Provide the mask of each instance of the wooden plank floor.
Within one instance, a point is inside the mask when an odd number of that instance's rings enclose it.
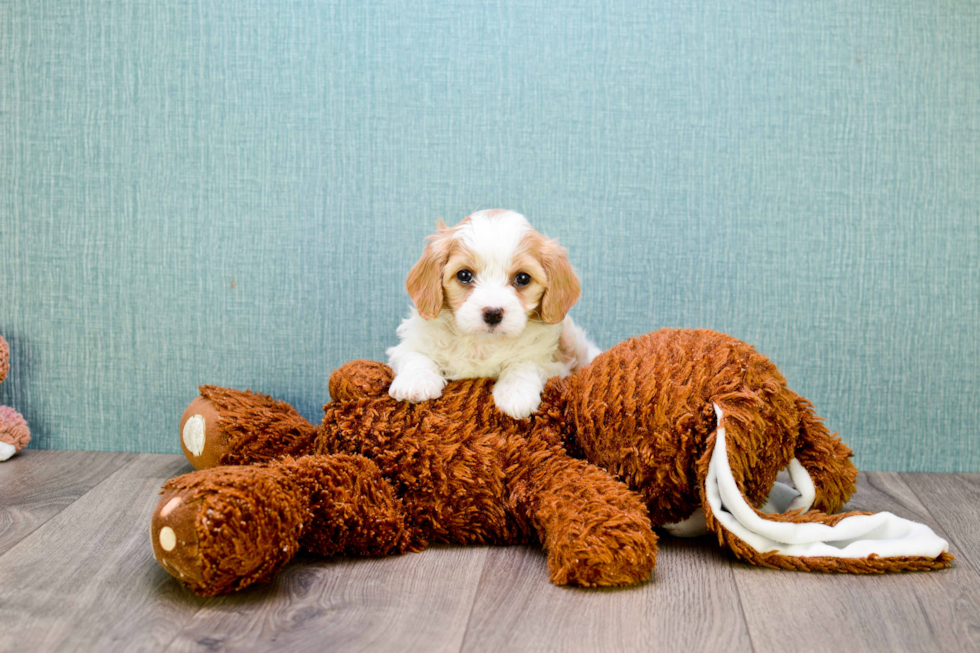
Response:
[[[183,589],[153,559],[148,535],[149,519],[163,480],[191,470],[182,457],[166,455],[27,451],[0,466],[0,651],[262,651],[805,651],[980,651],[980,474],[863,473],[851,508],[889,511],[926,523],[949,540],[957,560],[953,569],[937,572],[866,576],[806,574],[753,568],[732,560],[708,538],[689,540],[662,538],[657,570],[649,583],[628,589],[587,590],[555,587],[548,582],[544,556],[537,547],[435,547],[422,553],[381,559],[297,559],[272,583],[229,596],[201,599]]]

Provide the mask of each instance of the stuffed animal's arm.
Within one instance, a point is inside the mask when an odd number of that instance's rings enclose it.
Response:
[[[195,468],[201,469],[227,464],[248,464],[273,460],[287,455],[298,456],[313,453],[317,430],[289,404],[258,393],[206,385],[200,387],[200,396],[194,399],[185,411],[180,422],[181,442],[184,453]],[[391,369],[385,364],[372,361],[352,361],[335,370],[330,378],[329,387],[332,398],[339,401],[352,400],[361,397],[384,396],[393,377]]]
[[[261,394],[212,386],[200,386],[200,396],[194,399],[185,411],[180,421],[181,443],[185,455],[195,468],[201,469],[230,464],[240,465],[273,460],[289,455],[297,456],[312,453],[317,430],[290,405]]]

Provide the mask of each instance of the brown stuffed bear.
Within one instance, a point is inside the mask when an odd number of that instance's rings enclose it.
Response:
[[[605,471],[568,455],[562,445],[562,414],[545,408],[531,419],[517,421],[498,411],[492,399],[492,380],[472,379],[449,383],[441,397],[416,406],[389,398],[390,368],[380,363],[356,361],[337,369],[330,378],[331,401],[319,428],[313,427],[288,405],[258,394],[205,386],[181,421],[182,442],[189,459],[197,466],[226,465],[184,475],[168,482],[153,517],[152,540],[156,557],[166,569],[201,595],[214,595],[270,579],[301,547],[318,554],[379,555],[422,550],[431,542],[507,544],[541,541],[547,549],[551,579],[557,584],[616,585],[636,583],[648,577],[655,563],[656,539],[641,498]],[[548,394],[558,399],[560,383],[554,380]]]
[[[156,557],[167,570],[201,595],[215,595],[269,579],[302,547],[319,554],[381,555],[422,549],[431,542],[508,544],[539,540],[545,548],[552,582],[588,586],[633,584],[647,579],[655,563],[656,539],[650,525],[690,534],[711,530],[736,555],[752,563],[783,568],[866,573],[949,566],[946,544],[925,527],[885,513],[826,516],[842,507],[853,491],[856,472],[849,459],[851,451],[825,429],[808,402],[791,391],[774,365],[748,345],[711,331],[664,330],[623,342],[568,379],[548,381],[538,413],[526,420],[513,420],[494,408],[491,379],[449,382],[441,398],[416,405],[395,401],[386,394],[393,373],[383,364],[356,360],[333,373],[323,422],[315,428],[288,405],[258,394],[205,386],[181,419],[182,446],[189,460],[201,470],[168,481],[152,520],[151,537]],[[789,466],[797,492],[775,482],[778,471]]]
[[[30,442],[30,431],[22,415],[11,408],[6,406],[0,406],[0,461],[6,461],[16,453],[25,447]],[[0,335],[0,383],[6,378],[9,372],[9,347],[4,338]]]

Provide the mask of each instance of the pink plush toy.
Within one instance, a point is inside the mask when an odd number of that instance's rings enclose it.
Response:
[[[23,416],[9,407],[0,405],[0,461],[6,461],[30,442],[30,432]],[[9,346],[2,336],[0,336],[0,383],[5,379],[9,371]]]

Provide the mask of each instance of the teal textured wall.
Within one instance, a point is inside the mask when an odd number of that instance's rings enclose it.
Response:
[[[13,371],[0,396],[30,419],[37,447],[177,452],[176,419],[200,382],[248,387],[281,396],[316,420],[331,369],[352,358],[382,358],[409,303],[402,282],[437,216],[451,222],[478,208],[512,207],[568,246],[586,292],[573,314],[605,346],[662,326],[705,326],[746,339],[772,358],[854,449],[861,469],[980,470],[980,23],[980,5],[972,1],[786,2],[782,0],[635,3],[598,0],[566,2],[285,2],[281,0],[103,1],[6,0],[0,3],[0,330],[13,345]]]

